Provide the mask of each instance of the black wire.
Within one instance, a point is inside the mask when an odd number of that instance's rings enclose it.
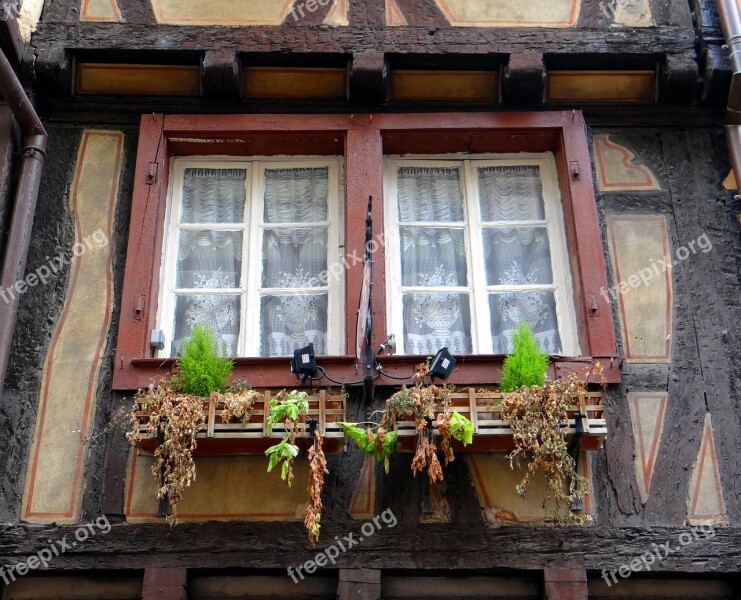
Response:
[[[328,375],[327,375],[325,370],[321,366],[317,366],[317,370],[320,370],[322,373],[322,377],[316,379],[326,378],[327,379],[335,384],[347,386],[352,385],[358,385],[363,384],[366,380],[361,380],[353,382],[349,382],[339,381],[334,379]],[[381,374],[374,376],[373,380],[377,380],[380,375]]]
[[[387,373],[383,370],[382,369],[380,365],[378,365],[379,375],[379,376],[383,376],[391,379],[400,380],[408,380],[413,378],[413,375],[402,377],[391,375]]]

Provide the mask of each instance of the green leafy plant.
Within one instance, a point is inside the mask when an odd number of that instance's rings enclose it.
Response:
[[[281,463],[281,477],[290,488],[294,479],[293,468],[294,459],[298,456],[300,449],[296,442],[296,436],[300,427],[305,427],[308,420],[309,406],[308,393],[294,390],[289,393],[284,390],[270,400],[267,422],[268,433],[271,433],[276,425],[283,424],[286,432],[282,440],[264,451],[269,460],[267,471],[271,472],[277,465]],[[307,489],[310,499],[305,512],[304,523],[308,533],[309,541],[314,545],[319,538],[321,517],[323,506],[321,498],[324,482],[324,476],[328,473],[323,447],[323,432],[317,427],[314,431],[314,441],[308,452],[310,479]]]
[[[233,360],[220,355],[217,338],[214,333],[209,327],[198,324],[193,328],[189,337],[183,345],[182,351],[177,358],[177,372],[172,378],[172,382],[178,390],[184,393],[203,397],[207,397],[213,392],[226,392],[227,382],[233,370]]]
[[[356,442],[359,448],[364,450],[366,457],[375,457],[378,462],[384,464],[386,473],[389,473],[389,459],[395,453],[398,434],[393,430],[399,416],[413,417],[418,431],[418,437],[415,455],[412,461],[412,470],[415,475],[419,471],[427,470],[428,477],[431,482],[443,480],[443,475],[437,454],[437,447],[432,425],[436,427],[441,438],[440,449],[444,452],[446,465],[455,458],[450,442],[451,438],[461,441],[465,445],[472,443],[473,429],[471,422],[465,417],[454,411],[450,411],[450,394],[453,389],[447,386],[425,385],[425,381],[429,373],[429,365],[424,363],[418,366],[414,375],[415,385],[411,388],[404,386],[387,400],[379,423],[340,423],[347,435]],[[443,412],[435,414],[440,406]]]
[[[504,361],[500,383],[500,389],[504,392],[509,392],[523,386],[543,386],[545,374],[549,364],[548,356],[540,351],[532,330],[524,321],[521,320],[513,337],[513,351]]]
[[[340,423],[346,435],[352,439],[360,449],[364,450],[366,458],[374,457],[379,463],[383,463],[386,471],[388,474],[390,464],[389,459],[396,451],[397,432],[393,431],[388,431],[385,427],[377,426],[375,432],[369,427],[365,428],[359,427],[353,423]]]

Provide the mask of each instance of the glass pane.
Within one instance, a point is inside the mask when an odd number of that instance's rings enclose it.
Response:
[[[196,324],[208,326],[215,332],[224,345],[225,355],[230,356],[236,356],[238,348],[238,341],[240,321],[240,295],[218,295],[204,294],[202,295],[182,295],[176,297],[175,320],[171,355],[175,355],[180,349],[184,340]]]
[[[309,229],[284,228],[268,229],[264,230],[262,288],[303,288],[320,287],[325,284],[320,282],[320,275],[327,270],[327,240],[328,234],[326,226]]]
[[[326,342],[328,313],[328,294],[310,295],[263,296],[261,300],[261,356],[283,356],[292,355],[294,350],[313,343],[317,355],[324,355],[328,353]]]
[[[478,182],[481,217],[483,221],[540,220],[545,219],[543,196],[538,166],[494,166],[478,168]]]
[[[264,214],[263,219],[265,223],[307,223],[324,221],[328,220],[328,167],[306,168],[266,169],[265,176]]]
[[[227,223],[243,223],[246,195],[245,187],[246,169],[224,169],[190,168],[185,170],[184,176],[181,218],[181,223],[202,223],[206,224]]]
[[[470,354],[472,350],[470,330],[470,300],[468,294],[448,293],[405,293],[403,297],[404,341],[404,349],[407,354],[434,355],[441,348],[447,346],[453,354]]]
[[[176,288],[232,288],[240,286],[242,262],[241,261],[243,232],[224,231],[181,230],[178,251],[176,281]]]
[[[557,319],[554,292],[508,292],[492,294],[489,297],[491,320],[492,348],[493,354],[509,354],[512,350],[512,337],[520,321],[523,320],[532,328],[541,350],[550,354],[558,354],[562,352]]]
[[[400,227],[400,235],[402,286],[427,286],[431,287],[448,286],[467,286],[467,263],[465,237],[463,229],[456,229],[421,227]]]
[[[406,222],[420,221],[425,222],[464,222],[463,195],[459,168],[401,167],[398,172],[398,190],[399,222]]]
[[[482,230],[483,236],[487,285],[504,285],[549,284],[553,282],[548,234],[546,227],[523,227],[519,228],[486,228]]]

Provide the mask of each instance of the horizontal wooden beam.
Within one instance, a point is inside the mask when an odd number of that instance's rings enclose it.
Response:
[[[550,566],[600,571],[616,569],[657,546],[668,543],[675,551],[652,566],[652,573],[680,572],[713,574],[736,573],[741,562],[741,528],[716,528],[711,538],[699,533],[699,539],[682,547],[679,535],[694,537],[689,527],[615,528],[596,526],[555,528],[546,525],[487,527],[479,521],[429,525],[400,521],[393,527],[384,527],[341,555],[333,568],[348,569],[440,569],[441,559],[456,547],[456,564],[465,564],[467,569],[511,568],[516,569],[540,569]],[[151,568],[283,569],[314,559],[317,550],[306,543],[303,523],[269,523],[211,522],[199,524],[181,523],[173,528],[163,524],[113,525],[108,533],[97,529],[95,535],[53,558],[48,570],[134,569]],[[74,540],[78,526],[64,526],[19,524],[0,528],[0,565],[12,565],[49,546],[49,540]],[[352,533],[357,541],[361,523],[322,521],[322,539],[327,541]]]
[[[191,49],[207,50],[217,47],[221,51],[261,53],[265,52],[298,53],[322,52],[349,54],[369,52],[397,53],[402,49],[413,49],[415,53],[472,55],[481,53],[484,47],[489,54],[508,54],[527,51],[535,47],[541,52],[578,54],[601,53],[642,54],[679,53],[694,49],[695,35],[693,29],[676,27],[659,27],[626,31],[615,29],[585,30],[579,29],[455,27],[445,31],[444,36],[430,36],[428,28],[406,27],[379,29],[329,28],[322,26],[280,27],[230,27],[150,25],[119,23],[42,23],[33,37],[37,46],[58,43],[75,50],[146,50],[156,55],[156,51]]]

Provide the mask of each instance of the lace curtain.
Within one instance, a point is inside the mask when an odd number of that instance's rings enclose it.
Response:
[[[244,221],[246,198],[245,185],[246,171],[242,169],[191,169],[185,169],[184,176],[177,258],[174,328],[172,355],[176,354],[196,324],[208,325],[219,337],[226,355],[233,356],[237,355],[241,313],[241,292],[243,232],[234,230],[234,224],[241,225]],[[197,225],[209,225],[208,230]]]
[[[320,277],[327,270],[328,218],[328,168],[269,169],[265,171],[264,222],[264,233],[262,253],[262,289],[260,315],[261,337],[260,356],[292,355],[294,350],[313,342],[317,354],[327,354],[328,306],[328,293],[317,289],[323,287]]]
[[[551,353],[561,353],[561,344],[558,328],[548,229],[541,223],[546,219],[541,180],[538,166],[501,166],[481,167],[477,169],[480,210],[484,222],[482,230],[487,286],[509,286],[512,290],[489,294],[492,352],[496,354],[506,354],[512,351],[512,337],[520,320],[524,320],[532,328],[541,350]],[[518,291],[516,286],[539,285],[545,289],[534,291]],[[516,226],[506,226],[508,221],[521,223]],[[486,225],[485,222],[497,222],[497,225]]]
[[[327,354],[328,295],[319,277],[327,270],[328,218],[328,168],[323,168],[267,169],[264,174],[263,239],[261,263],[251,264],[248,268],[261,268],[259,318],[261,356],[285,356],[313,341],[317,354]],[[207,325],[217,332],[228,356],[237,355],[242,306],[242,255],[246,198],[245,185],[246,171],[242,169],[185,169],[177,259],[174,339],[172,353],[177,353],[192,329],[198,323]],[[256,233],[253,227],[246,235]]]
[[[453,353],[466,354],[472,351],[470,328],[470,294],[467,290],[457,291],[442,288],[468,288],[465,238],[464,201],[460,171],[456,168],[437,168],[403,167],[398,170],[398,208],[399,212],[402,286],[430,289],[422,291],[402,291],[403,308],[404,348],[408,354],[433,354],[446,345]]]
[[[460,168],[402,167],[398,171],[398,202],[404,338],[405,352],[412,354],[433,354],[441,347],[448,346],[454,354],[472,353],[471,326],[471,284],[467,277],[467,263],[465,203]],[[507,286],[506,290],[487,291],[491,325],[491,346],[487,340],[480,340],[480,352],[510,353],[512,336],[521,318],[533,328],[541,349],[553,353],[562,351],[558,330],[550,249],[539,170],[537,166],[493,166],[477,168],[479,200],[482,224],[471,223],[471,235],[483,235],[486,286]],[[516,289],[524,285],[543,286],[536,291]]]

